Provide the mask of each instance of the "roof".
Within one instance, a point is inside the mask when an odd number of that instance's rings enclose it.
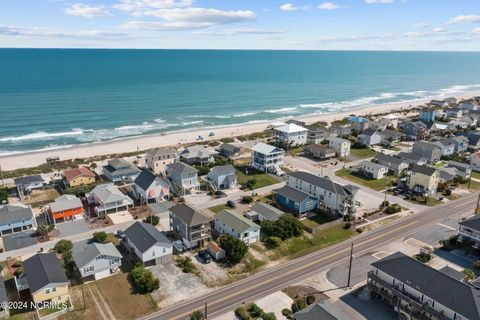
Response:
[[[179,152],[177,150],[171,147],[162,147],[158,148],[151,149],[147,152],[147,156],[148,155],[155,158],[160,157],[171,155],[175,155]]]
[[[363,117],[357,116],[353,116],[349,118],[350,122],[360,123],[364,123],[369,122],[369,120]]]
[[[260,226],[250,220],[246,218],[241,214],[235,211],[231,210],[224,210],[226,209],[220,211],[215,215],[215,219],[221,221],[234,230],[241,233],[246,231],[251,228],[260,228]]]
[[[80,199],[73,195],[65,194],[55,199],[54,202],[50,203],[49,205],[52,212],[59,212],[71,209],[78,208],[83,208],[83,205]]]
[[[187,147],[180,153],[181,157],[189,159],[190,158],[208,158],[212,156],[213,154],[212,152],[206,149],[204,145],[195,145]]]
[[[131,201],[131,199],[120,191],[115,185],[111,184],[102,184],[104,185],[99,185],[94,188],[91,192],[92,193],[103,203],[108,203],[117,201],[121,201],[126,199]]]
[[[391,138],[400,137],[403,135],[401,132],[389,129],[385,129],[380,133],[383,137],[387,138]]]
[[[470,131],[467,137],[470,145],[478,145],[478,144],[480,140],[480,132],[476,131]]]
[[[166,165],[169,170],[171,170],[175,171],[181,174],[188,173],[196,173],[199,171],[193,167],[182,162],[177,162],[175,163]]]
[[[447,265],[448,266],[442,267],[444,268],[439,269],[439,271],[459,281],[462,281],[466,277],[465,273],[456,270],[452,268]]]
[[[117,169],[125,167],[130,167],[131,165],[127,160],[120,158],[116,158],[109,161],[108,160],[108,165],[114,168],[115,169]]]
[[[377,161],[386,164],[388,164],[388,166],[399,166],[400,164],[405,162],[403,159],[399,158],[389,155],[383,153],[379,153],[375,158]]]
[[[279,131],[287,133],[291,133],[304,132],[309,130],[294,123],[289,123],[282,126],[275,128],[276,131]]]
[[[43,178],[39,175],[30,175],[32,176],[27,176],[19,177],[14,179],[14,182],[16,186],[20,185],[24,185],[29,184],[36,182],[44,182]]]
[[[123,175],[128,174],[134,172],[140,172],[140,169],[139,169],[135,166],[124,159],[119,159],[117,158],[112,160],[108,161],[108,165],[103,167],[105,170],[114,175]]]
[[[171,241],[161,232],[151,224],[138,221],[125,230],[125,234],[127,238],[131,241],[138,250],[143,253],[145,252],[158,242],[166,246],[171,246]]]
[[[79,167],[81,168],[76,168],[63,171],[63,173],[68,183],[78,177],[82,176],[89,177],[96,177],[95,173],[92,172],[92,171],[85,167]]]
[[[338,318],[334,316],[326,310],[323,308],[324,304],[320,305],[319,303],[316,303],[311,305],[306,308],[299,311],[293,314],[295,320],[337,320]]]
[[[395,156],[406,161],[407,162],[414,162],[425,161],[426,163],[427,159],[424,156],[417,154],[409,152],[400,152]]]
[[[424,123],[420,121],[416,121],[414,122],[410,122],[406,124],[406,126],[410,125],[414,126],[418,128],[427,128],[427,125]]]
[[[91,240],[83,240],[85,241],[74,242],[72,250],[72,256],[78,268],[80,269],[84,267],[93,260],[100,255],[103,255],[111,257],[122,258],[122,255],[111,242],[103,244],[94,242],[91,242]]]
[[[375,128],[371,128],[371,127],[366,129],[359,135],[371,136],[375,134],[379,134],[378,130]]]
[[[384,165],[369,161],[370,160],[363,160],[362,162],[361,160],[361,165],[364,166],[368,166],[374,168],[378,170],[383,169],[388,169],[388,167]]]
[[[147,170],[142,170],[142,171],[136,178],[134,182],[135,184],[141,188],[141,189],[146,190],[158,179],[159,183],[163,181],[157,176],[151,172]]]
[[[281,188],[273,190],[274,192],[294,201],[298,203],[306,200],[312,197],[308,194],[288,186],[284,186]]]
[[[180,203],[170,208],[171,213],[188,225],[191,226],[197,225],[210,222],[211,219],[198,212],[185,203]]]
[[[411,170],[412,172],[417,173],[418,173],[429,176],[433,176],[437,171],[437,169],[436,168],[425,165],[420,165],[414,164]]]
[[[212,251],[216,253],[219,252],[224,252],[224,248],[223,250],[216,242],[212,241],[207,244],[207,249],[211,249]]]
[[[480,231],[480,215],[475,215],[473,216],[460,222],[459,221],[459,225],[463,226],[470,229],[477,231]]]
[[[264,217],[265,219],[270,220],[275,220],[279,218],[284,212],[270,205],[260,202],[256,202],[251,208],[251,210]]]
[[[413,150],[418,149],[418,148],[432,150],[436,149],[440,149],[441,148],[437,145],[436,144],[424,141],[418,141],[413,144]]]
[[[310,144],[308,145],[304,148],[313,152],[321,152],[325,154],[334,153],[335,153],[335,150],[331,148],[328,147],[328,145],[314,144]]]
[[[55,253],[39,253],[27,259],[23,263],[24,274],[26,275],[30,291],[33,294],[47,285],[55,283],[67,283],[69,282],[62,267],[60,262],[57,258]]]
[[[288,175],[314,185],[322,189],[324,189],[333,193],[342,195],[346,196],[349,195],[347,191],[342,185],[336,183],[329,179],[317,176],[306,172],[298,171],[296,172],[288,173]]]
[[[226,143],[223,144],[219,146],[219,150],[223,150],[231,152],[234,152],[240,150],[240,148],[234,145]]]
[[[0,206],[0,224],[8,224],[17,221],[25,220],[30,219],[34,216],[31,206],[17,205],[11,205],[7,204],[7,205]]]
[[[235,168],[230,164],[226,165],[218,166],[212,168],[211,171],[216,173],[219,175],[224,175],[235,174]]]
[[[284,150],[280,148],[273,146],[260,142],[259,141],[252,149],[253,151],[258,152],[263,154],[278,153],[284,153]]]
[[[413,287],[418,291],[467,319],[474,320],[480,319],[480,291],[468,284],[459,281],[408,256],[400,252],[397,252],[393,254],[373,263],[372,266],[393,277],[401,282]]]

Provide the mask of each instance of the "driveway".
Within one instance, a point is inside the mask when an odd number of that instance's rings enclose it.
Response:
[[[107,216],[110,218],[114,225],[115,224],[120,224],[132,221],[134,220],[131,214],[127,211],[120,211],[120,212],[108,214]]]
[[[10,251],[27,247],[33,245],[37,244],[37,241],[35,235],[35,231],[33,230],[29,230],[27,231],[19,232],[14,234],[8,235],[2,237],[3,239],[4,247],[5,251]]]
[[[351,286],[354,286],[366,280],[366,274],[365,270],[369,270],[371,263],[372,263],[378,260],[371,254],[366,254],[361,256],[354,256],[352,263],[351,282]],[[326,276],[329,282],[340,288],[345,287],[348,283],[348,277],[349,261],[347,261],[339,265],[338,265],[327,271]]]
[[[82,220],[71,221],[57,224],[56,227],[57,229],[60,233],[60,237],[65,237],[86,232],[90,230],[86,221],[82,219]]]

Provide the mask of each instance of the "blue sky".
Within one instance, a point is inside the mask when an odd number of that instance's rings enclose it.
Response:
[[[270,0],[74,0],[0,0],[0,47],[155,48],[248,49],[367,50],[447,50],[480,51],[480,6],[478,0],[334,0],[324,1],[302,0],[280,1]]]

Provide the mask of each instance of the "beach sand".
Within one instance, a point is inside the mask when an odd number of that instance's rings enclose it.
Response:
[[[119,153],[133,152],[139,150],[145,150],[157,147],[166,146],[172,146],[187,143],[196,142],[199,135],[203,136],[205,140],[222,138],[242,135],[265,130],[270,123],[277,122],[279,120],[272,120],[272,122],[261,122],[211,128],[212,127],[175,132],[171,132],[164,135],[161,134],[149,135],[127,138],[105,142],[93,143],[60,149],[19,154],[9,155],[0,157],[0,166],[5,171],[13,170],[21,168],[35,167],[44,163],[47,157],[58,156],[62,160],[88,157]],[[393,112],[408,109],[409,106],[417,106],[425,103],[435,98],[429,97],[428,99],[422,100],[407,101],[396,103],[367,106],[360,109],[354,109],[336,113],[310,116],[295,117],[295,119],[302,120],[308,124],[320,121],[330,122],[342,119],[350,114],[364,115]],[[456,94],[449,94],[449,96],[454,96],[459,99],[463,99],[480,95],[480,92],[464,92]],[[215,137],[209,137],[209,133],[215,131]],[[447,96],[439,96],[434,99],[443,99]]]

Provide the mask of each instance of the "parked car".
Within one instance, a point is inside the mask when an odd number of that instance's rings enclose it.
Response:
[[[227,202],[227,206],[232,208],[236,206],[234,202],[232,200],[228,200]]]
[[[172,242],[172,245],[175,251],[178,253],[184,252],[186,249],[181,240],[177,240]]]
[[[125,240],[125,236],[126,236],[124,232],[124,230],[120,229],[117,231],[117,236],[118,238],[123,240],[124,238]]]
[[[211,263],[213,259],[212,258],[209,253],[205,250],[202,250],[198,252],[199,256],[203,259],[206,264],[207,264]]]

